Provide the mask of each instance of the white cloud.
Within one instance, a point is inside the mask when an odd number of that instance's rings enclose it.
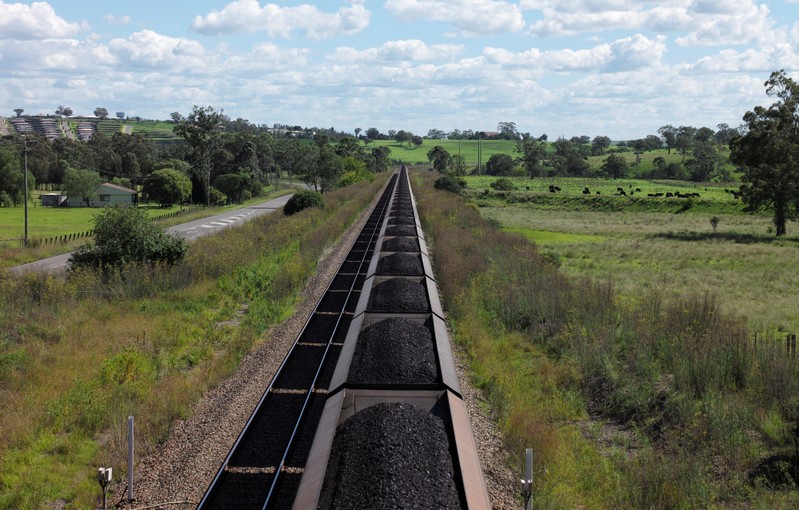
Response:
[[[403,21],[409,22],[425,20],[439,21],[448,23],[467,34],[492,34],[504,32],[517,32],[523,29],[525,24],[521,10],[518,5],[502,0],[386,0],[385,8],[393,12]]]
[[[271,37],[287,38],[297,31],[312,39],[323,39],[341,35],[351,35],[359,32],[368,26],[371,14],[363,5],[356,3],[348,7],[340,7],[336,13],[326,13],[319,10],[316,6],[305,4],[292,7],[282,7],[276,4],[267,4],[262,8],[257,0],[237,0],[225,6],[221,11],[214,11],[204,16],[196,16],[191,26],[197,32],[209,35],[264,31]]]
[[[784,43],[760,49],[751,48],[741,51],[730,49],[725,49],[714,55],[703,57],[693,64],[685,66],[683,72],[687,74],[751,73],[761,73],[765,75],[777,69],[784,68],[794,69],[799,68],[799,54],[796,49],[789,44]]]
[[[117,17],[111,14],[104,16],[104,21],[110,24],[121,25],[126,25],[130,23],[131,17],[126,15]]]
[[[379,61],[397,61],[401,62],[418,61],[427,61],[452,58],[463,51],[463,45],[427,45],[422,40],[408,40],[387,41],[381,47],[362,50],[346,47],[337,49],[327,59],[342,63],[349,63]]]
[[[617,72],[646,67],[650,67],[659,63],[665,51],[665,36],[659,36],[653,40],[639,34],[633,36],[584,50],[574,50],[568,49],[543,52],[534,48],[521,53],[515,53],[499,48],[487,48],[483,51],[489,61],[505,66],[520,66],[538,68],[542,70],[558,72],[580,71],[585,72]]]
[[[22,40],[53,39],[74,37],[82,28],[78,23],[70,23],[58,16],[50,5],[44,2],[35,2],[29,5],[18,3],[10,3],[0,2],[0,40]]]
[[[677,0],[665,1],[607,0],[521,0],[520,7],[529,10],[540,10],[543,17],[530,26],[530,33],[539,36],[559,36],[621,29],[630,30],[652,30],[662,33],[674,32],[687,34],[675,40],[678,44],[689,46],[735,44],[743,44],[784,40],[785,35],[775,28],[767,4],[759,4],[754,0]]]
[[[176,66],[184,68],[200,65],[204,66],[210,63],[203,59],[206,55],[203,46],[198,42],[182,38],[175,38],[159,34],[151,30],[143,30],[132,34],[126,39],[116,38],[109,41],[109,47],[112,52],[123,61],[130,65],[149,67],[171,67]]]

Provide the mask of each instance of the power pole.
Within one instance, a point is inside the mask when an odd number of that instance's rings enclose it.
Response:
[[[28,246],[28,226],[29,222],[28,217],[28,178],[27,157],[28,151],[27,142],[27,138],[23,137],[24,149],[24,247],[27,248]]]

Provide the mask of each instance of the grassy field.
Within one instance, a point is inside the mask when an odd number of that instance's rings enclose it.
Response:
[[[450,193],[430,191],[433,175],[425,171],[414,189],[454,342],[468,354],[471,378],[481,389],[503,433],[514,472],[522,472],[524,447],[533,448],[536,457],[535,508],[618,508],[667,509],[712,508],[786,509],[799,505],[795,479],[788,474],[799,461],[795,453],[795,429],[799,419],[799,365],[795,356],[785,356],[784,341],[754,340],[750,326],[769,310],[746,307],[746,318],[729,304],[737,299],[749,305],[758,299],[774,308],[793,305],[773,298],[796,296],[797,282],[783,267],[795,268],[797,240],[775,240],[764,233],[768,217],[722,216],[715,236],[705,213],[623,213],[585,207],[576,211],[564,197],[560,209],[539,209],[533,200],[520,205],[495,198],[476,208]],[[771,288],[762,296],[726,296],[781,280],[784,288]]]
[[[264,215],[239,227],[201,238],[189,246],[186,263],[177,267],[121,268],[119,274],[103,275],[80,271],[66,280],[51,275],[31,274],[19,279],[4,272],[0,280],[0,503],[0,509],[96,508],[99,491],[96,479],[97,466],[112,466],[117,480],[126,473],[126,416],[136,415],[136,451],[139,458],[151,453],[167,437],[173,421],[185,417],[202,394],[236,369],[243,356],[255,345],[269,340],[262,333],[292,314],[299,292],[312,273],[320,256],[362,212],[389,177],[385,174],[371,182],[363,182],[325,194],[325,209],[315,208],[287,217],[280,214]]]
[[[735,184],[708,185],[679,182],[620,181],[575,179],[518,180],[518,187],[529,185],[532,189],[511,193],[512,199],[497,199],[495,193],[484,194],[492,178],[469,177],[467,180],[482,214],[510,231],[521,233],[538,244],[542,252],[558,262],[566,274],[612,280],[623,295],[636,299],[654,287],[667,293],[679,294],[689,290],[717,295],[723,310],[746,320],[754,333],[799,333],[799,275],[793,269],[799,261],[799,232],[776,240],[769,214],[744,214],[739,203],[724,189],[735,189]],[[701,199],[609,197],[618,185],[625,189],[641,188],[641,195],[668,190],[700,193]],[[602,196],[583,197],[580,190],[585,187],[603,192]],[[551,182],[563,190],[554,194],[547,192]],[[710,220],[714,216],[719,219],[715,232]]]
[[[418,146],[402,144],[389,140],[379,140],[373,141],[366,147],[388,146],[391,150],[391,158],[411,164],[428,164],[427,152],[436,146],[442,146],[452,155],[462,154],[468,166],[476,166],[478,161],[478,142],[474,140],[433,140],[425,139],[422,145]],[[515,142],[506,140],[483,140],[481,144],[482,154],[482,164],[485,165],[491,155],[498,153],[505,153],[517,157],[515,151]]]
[[[388,146],[391,150],[391,158],[410,164],[428,165],[427,152],[435,146],[442,146],[452,155],[460,154],[465,157],[466,164],[470,169],[476,168],[478,161],[478,140],[435,140],[425,139],[421,146],[402,144],[389,140],[379,140],[370,142],[369,147],[378,146]],[[675,163],[684,163],[684,158],[676,151],[669,152],[666,148],[642,153],[639,160],[633,151],[619,153],[627,162],[629,166],[629,172],[633,175],[643,174],[652,171],[654,167],[654,160],[659,157],[663,159],[666,164]],[[516,151],[516,142],[511,140],[482,140],[481,144],[483,169],[491,155],[500,153],[509,155],[515,159],[521,155]],[[589,156],[586,161],[592,170],[597,170],[602,166],[609,153],[598,156]],[[720,152],[721,161],[725,165],[730,165],[727,161],[729,152],[725,146]],[[547,143],[547,153],[554,154],[555,149],[551,143]],[[689,153],[687,160],[691,157]]]
[[[60,243],[41,245],[41,239],[88,232],[93,228],[93,219],[98,210],[94,208],[71,208],[29,207],[29,239],[33,247],[26,249],[22,248],[21,243],[24,233],[24,211],[22,207],[0,208],[0,267],[9,267],[68,252],[86,242],[86,238]],[[242,204],[235,204],[207,209],[185,209],[180,206],[173,206],[169,208],[161,208],[157,206],[144,206],[149,216],[155,218],[184,210],[184,213],[157,221],[159,225],[166,227],[254,204],[288,193],[290,189],[282,186],[266,188],[264,195],[250,199]],[[33,204],[39,202],[34,194]]]

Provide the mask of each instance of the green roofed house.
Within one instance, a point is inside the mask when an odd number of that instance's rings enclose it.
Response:
[[[119,203],[135,205],[138,203],[138,196],[137,191],[121,186],[110,183],[102,183],[97,188],[92,196],[91,207],[102,207]],[[68,202],[68,207],[85,207],[86,203],[79,197],[69,197]]]

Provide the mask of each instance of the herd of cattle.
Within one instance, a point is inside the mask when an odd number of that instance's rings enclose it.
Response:
[[[684,192],[676,191],[674,192],[667,192],[647,193],[646,196],[653,198],[659,198],[663,197],[668,198],[702,198],[699,192]],[[633,196],[637,193],[642,193],[640,188],[633,189],[631,184],[627,191],[621,187],[617,187],[616,191],[612,196]],[[739,191],[727,189],[725,189],[725,192],[732,194],[735,200],[740,199],[741,195]],[[549,184],[549,193],[556,193],[561,191],[561,188],[553,184]],[[582,195],[591,195],[592,191],[586,186],[582,191]],[[602,195],[601,191],[596,190],[595,195]],[[529,186],[526,190],[530,190]]]

